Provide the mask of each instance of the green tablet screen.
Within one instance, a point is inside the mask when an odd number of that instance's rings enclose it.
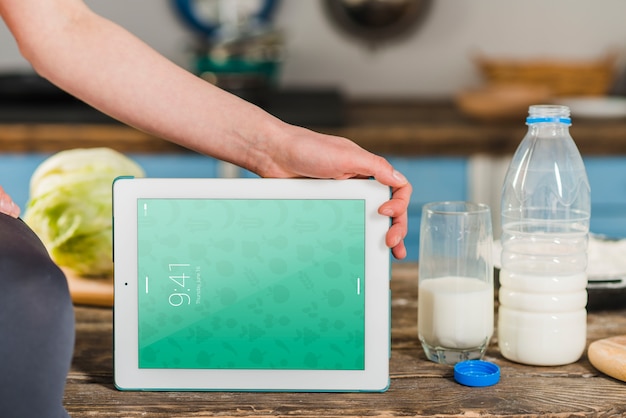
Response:
[[[364,200],[166,199],[139,199],[137,208],[138,224],[138,331],[140,368],[222,369],[364,370],[365,362],[365,204]]]

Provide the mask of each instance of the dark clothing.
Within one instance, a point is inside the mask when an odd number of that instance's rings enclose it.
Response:
[[[66,378],[71,362],[74,344],[74,312],[65,277],[61,270],[53,263],[42,243],[24,222],[0,213],[0,416],[13,418],[54,417],[68,417],[62,405]]]

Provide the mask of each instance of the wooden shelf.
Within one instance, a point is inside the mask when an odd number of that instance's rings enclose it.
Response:
[[[361,101],[347,104],[344,126],[329,128],[311,126],[316,130],[349,138],[368,150],[380,154],[406,156],[433,155],[448,155],[465,156],[481,153],[496,155],[513,153],[525,133],[524,115],[520,115],[520,120],[485,122],[473,120],[461,114],[453,104],[444,102],[384,101]],[[54,152],[70,148],[107,146],[123,152],[164,153],[191,152],[179,146],[120,124],[48,124],[28,123],[15,124],[5,123],[0,126],[0,152]],[[582,119],[574,120],[571,132],[582,155],[611,155],[626,154],[626,118],[596,120]]]

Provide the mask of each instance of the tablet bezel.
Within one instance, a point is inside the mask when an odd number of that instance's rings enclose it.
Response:
[[[116,387],[121,390],[142,390],[247,391],[386,391],[389,385],[390,327],[390,253],[385,244],[385,235],[389,227],[389,218],[378,214],[378,207],[391,197],[389,188],[373,180],[251,179],[184,179],[122,178],[115,181],[113,188],[114,264],[114,378]],[[137,201],[141,198],[249,199],[357,199],[365,201],[366,235],[365,254],[365,370],[317,370],[167,369],[139,369],[138,364]]]

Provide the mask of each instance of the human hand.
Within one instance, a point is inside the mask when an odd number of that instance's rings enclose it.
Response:
[[[20,209],[12,200],[9,195],[5,193],[4,189],[0,185],[0,212],[16,218],[20,215]]]
[[[287,125],[274,138],[278,143],[270,149],[266,149],[265,153],[269,156],[269,162],[257,157],[252,164],[252,170],[263,177],[274,177],[278,178],[293,177],[325,178],[330,179],[366,178],[373,177],[381,183],[392,188],[392,197],[379,208],[379,214],[392,218],[392,224],[386,235],[386,245],[390,248],[395,258],[402,259],[406,257],[406,249],[404,242],[408,229],[408,220],[407,211],[413,187],[402,174],[396,171],[390,163],[382,157],[368,152],[353,142],[345,138],[317,133],[306,129]]]

